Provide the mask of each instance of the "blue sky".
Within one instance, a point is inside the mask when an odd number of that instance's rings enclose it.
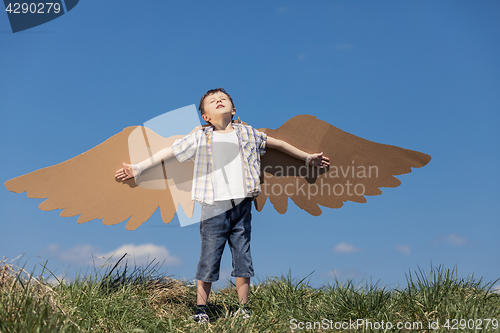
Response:
[[[126,127],[141,124],[168,111],[197,103],[208,89],[224,86],[234,99],[238,117],[255,127],[276,128],[295,115],[311,114],[339,128],[369,140],[421,151],[433,156],[429,165],[400,177],[401,187],[382,189],[383,195],[368,198],[367,204],[347,203],[340,209],[323,209],[323,215],[314,217],[290,203],[287,214],[279,215],[268,202],[262,212],[253,212],[252,251],[256,276],[253,283],[289,272],[299,280],[311,273],[311,284],[321,286],[334,278],[379,281],[385,285],[405,284],[405,272],[437,266],[457,267],[460,276],[474,275],[490,281],[500,277],[498,200],[500,135],[498,130],[500,99],[500,3],[496,1],[451,1],[350,1],[202,2],[119,2],[80,2],[71,12],[40,26],[13,35],[6,14],[0,14],[0,109],[3,117],[1,182],[61,162],[89,150]],[[4,186],[0,193],[2,237],[0,255],[11,261],[24,253],[21,263],[30,270],[44,260],[57,276],[71,276],[91,262],[92,255],[104,257],[123,250],[136,253],[135,263],[142,264],[152,256],[164,261],[164,273],[189,281],[194,279],[200,246],[198,225],[180,229],[178,219],[163,225],[158,211],[136,231],[125,231],[125,223],[105,227],[98,219],[78,226],[76,217],[62,218],[57,211],[44,212],[37,208],[42,199],[28,199],[25,194],[10,193]],[[230,251],[226,248],[219,285],[224,285],[231,269]]]

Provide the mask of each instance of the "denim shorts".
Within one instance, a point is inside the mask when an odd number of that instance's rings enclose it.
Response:
[[[250,249],[251,219],[251,211],[253,198],[246,198],[237,200],[217,201],[214,205],[202,204],[201,221],[200,225],[201,247],[201,253],[197,271],[196,278],[204,282],[213,282],[219,279],[220,264],[223,251],[227,240],[232,254],[232,264],[233,270],[230,276],[237,277],[253,277],[254,273]]]

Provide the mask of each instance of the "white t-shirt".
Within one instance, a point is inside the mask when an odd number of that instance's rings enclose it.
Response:
[[[212,181],[214,188],[214,201],[242,198],[246,197],[246,192],[244,178],[244,172],[241,153],[237,135],[235,130],[229,133],[221,133],[213,132],[212,156],[213,166]]]

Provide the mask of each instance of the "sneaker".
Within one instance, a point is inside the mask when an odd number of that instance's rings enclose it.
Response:
[[[246,308],[240,308],[235,312],[233,316],[235,317],[240,316],[242,316],[243,319],[249,319],[251,315],[250,311]]]
[[[209,317],[207,314],[203,313],[199,313],[191,316],[189,317],[196,322],[201,323],[199,324],[204,324],[209,322]]]

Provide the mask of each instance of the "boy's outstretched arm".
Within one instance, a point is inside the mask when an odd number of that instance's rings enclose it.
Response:
[[[129,164],[123,163],[124,167],[116,171],[115,177],[122,180],[127,180],[139,175],[140,173],[164,160],[167,160],[174,156],[173,152],[172,147],[168,147],[159,151],[155,154],[149,158],[137,164]]]
[[[309,165],[320,167],[325,167],[329,166],[329,157],[323,156],[323,152],[319,153],[315,153],[309,154],[297,148],[282,140],[279,140],[268,136],[267,139],[266,147],[279,150],[289,155],[302,160],[307,161]]]

